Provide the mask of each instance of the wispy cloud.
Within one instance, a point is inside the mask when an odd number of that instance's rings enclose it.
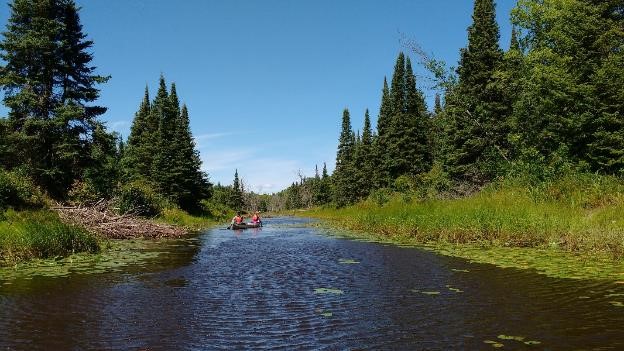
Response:
[[[130,126],[131,122],[128,120],[122,120],[118,121],[114,121],[109,123],[108,126],[110,128],[113,130],[118,131],[121,129],[123,129]]]

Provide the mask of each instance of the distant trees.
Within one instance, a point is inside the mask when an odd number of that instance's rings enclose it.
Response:
[[[149,183],[160,193],[181,208],[190,211],[196,210],[199,206],[200,201],[209,197],[211,188],[206,175],[201,169],[201,162],[191,132],[189,124],[189,114],[186,105],[181,106],[174,83],[168,92],[165,80],[161,75],[159,82],[159,88],[154,100],[150,102],[149,93],[146,89],[143,99],[135,116],[122,161],[126,179],[130,181],[140,180]]]

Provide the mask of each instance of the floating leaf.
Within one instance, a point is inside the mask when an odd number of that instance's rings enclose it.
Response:
[[[421,291],[422,294],[429,295],[438,295],[441,293],[438,291]]]
[[[339,263],[342,264],[359,264],[360,262],[356,260],[352,259],[339,259]]]
[[[623,303],[619,301],[609,301],[610,304],[616,307],[624,307],[624,303]]]
[[[456,288],[451,287],[447,287],[449,290],[457,293],[463,293],[463,290]]]
[[[498,335],[498,338],[502,340],[512,340],[519,341],[521,342],[525,340],[525,337],[521,336],[512,336],[504,335],[500,334],[502,335]]]
[[[314,290],[315,294],[335,294],[339,295],[344,293],[343,291],[339,289],[325,288],[317,288]]]
[[[542,343],[539,341],[529,340],[531,341],[525,341],[524,344],[529,345],[538,345]]]
[[[496,348],[500,348],[504,347],[504,344],[500,343],[496,341],[489,340],[485,340],[484,343],[489,344],[493,347]]]

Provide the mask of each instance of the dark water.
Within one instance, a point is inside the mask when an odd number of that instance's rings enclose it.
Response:
[[[624,350],[624,307],[613,306],[612,301],[623,300],[624,288],[612,282],[557,280],[530,272],[470,263],[420,250],[320,236],[321,230],[302,226],[304,219],[269,219],[265,228],[238,232],[214,230],[201,235],[194,240],[163,245],[163,253],[146,266],[125,268],[122,272],[95,274],[76,274],[59,278],[42,277],[13,281],[11,285],[0,285],[0,350],[208,350],[213,349],[354,350],[358,349],[447,350],[451,349],[494,350],[494,341],[507,350]]]

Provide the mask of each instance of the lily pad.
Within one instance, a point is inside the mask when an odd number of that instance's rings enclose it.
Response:
[[[542,343],[539,341],[529,340],[531,341],[525,341],[524,344],[529,345],[538,345]]]
[[[609,301],[610,304],[616,307],[624,307],[624,303],[619,301]]]
[[[447,285],[446,287],[451,291],[458,293],[463,293],[463,290],[449,286]]]
[[[523,342],[525,339],[525,337],[521,336],[514,336],[504,335],[500,334],[502,335],[498,335],[498,339],[505,340],[513,340]]]
[[[496,341],[489,340],[485,340],[484,343],[488,344],[495,348],[500,348],[504,347],[504,344],[500,343]]]
[[[466,269],[450,269],[454,272],[456,272],[469,273],[470,271]]]
[[[339,289],[327,288],[316,288],[314,291],[315,294],[333,294],[340,295],[344,293],[343,291]]]
[[[356,260],[352,259],[339,259],[339,263],[342,264],[359,264],[360,262]]]

